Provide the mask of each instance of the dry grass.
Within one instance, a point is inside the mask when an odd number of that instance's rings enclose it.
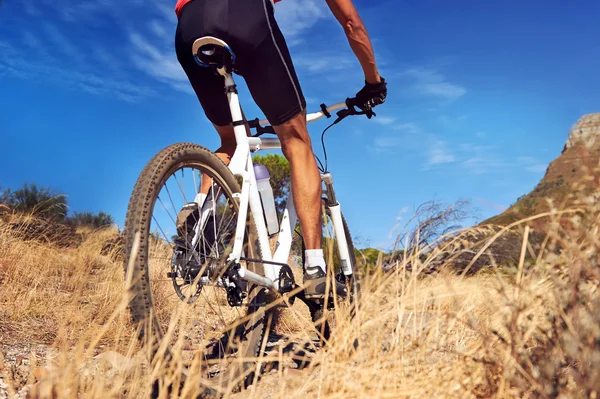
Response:
[[[419,271],[427,269],[429,259],[410,258],[412,272],[399,263],[392,273],[369,275],[363,282],[364,291],[357,316],[351,320],[340,309],[333,338],[326,348],[316,351],[309,364],[301,370],[288,367],[290,354],[276,348],[260,360],[262,364],[270,364],[272,369],[247,391],[235,394],[228,392],[225,397],[321,398],[476,397],[596,397],[600,391],[600,309],[598,255],[600,244],[600,208],[592,202],[581,212],[545,216],[554,220],[535,265],[519,264],[517,277],[508,279],[494,269],[488,273],[465,277],[447,270],[425,276]],[[0,334],[3,343],[29,341],[46,343],[55,347],[56,357],[45,366],[47,372],[30,377],[30,383],[40,380],[33,392],[40,397],[102,397],[148,397],[152,378],[170,381],[179,375],[177,358],[172,369],[148,364],[134,337],[123,302],[123,265],[113,254],[101,255],[103,246],[113,235],[109,231],[89,233],[80,248],[62,249],[27,241],[0,225]],[[300,303],[278,315],[277,332],[291,340],[311,346],[316,334],[307,321],[308,314]],[[202,380],[194,369],[180,396],[196,397]],[[11,376],[4,372],[3,379],[12,385]],[[96,355],[108,353],[102,362]]]

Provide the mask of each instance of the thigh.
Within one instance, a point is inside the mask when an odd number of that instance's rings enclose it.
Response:
[[[194,0],[184,6],[179,19],[175,37],[175,47],[178,60],[186,75],[207,117],[212,123],[218,126],[224,126],[231,123],[231,116],[227,99],[224,89],[224,78],[210,68],[202,67],[195,63],[192,52],[193,43],[196,39],[209,34],[213,35],[224,36],[221,32],[213,33],[218,30],[216,24],[221,18],[215,18],[215,14],[207,15],[205,9],[216,11],[214,7],[205,7],[205,0]]]
[[[237,68],[245,80],[253,99],[265,115],[274,126],[281,125],[305,110],[306,104],[286,42],[275,20],[271,0],[230,0],[230,35],[235,44],[234,51],[238,48],[237,61]],[[251,18],[247,18],[249,14],[253,14]]]

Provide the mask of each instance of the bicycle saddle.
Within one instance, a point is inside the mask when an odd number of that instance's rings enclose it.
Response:
[[[223,40],[210,36],[205,36],[195,40],[192,47],[193,56],[197,64],[203,67],[209,67],[218,69],[224,67],[229,72],[231,72],[236,58],[234,53],[228,45]]]

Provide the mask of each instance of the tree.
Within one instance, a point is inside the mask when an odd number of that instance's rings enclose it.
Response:
[[[7,204],[14,209],[23,212],[27,212],[47,219],[61,222],[65,220],[68,209],[66,195],[55,193],[50,187],[39,187],[35,184],[24,183],[22,188],[11,193],[4,192],[7,196]]]
[[[270,175],[270,183],[273,189],[273,194],[279,218],[282,215],[286,205],[285,201],[289,193],[290,185],[290,167],[289,163],[285,157],[278,154],[268,154],[266,155],[256,155],[253,157],[253,161],[266,166]]]
[[[288,161],[284,156],[277,154],[268,154],[264,156],[258,155],[253,156],[253,161],[266,166],[269,171],[270,178],[270,182],[272,189],[278,216],[278,220],[281,220],[286,206],[286,201],[290,192],[290,166]],[[302,241],[297,235],[293,235],[291,254],[300,258],[302,250]],[[299,230],[299,221],[297,221],[295,229]]]
[[[97,215],[90,212],[83,212],[81,213],[75,212],[74,215],[67,218],[67,223],[76,226],[88,226],[95,229],[106,227],[113,225],[114,223],[113,217],[111,215],[101,211]]]

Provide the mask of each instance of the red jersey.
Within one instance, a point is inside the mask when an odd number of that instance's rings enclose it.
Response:
[[[192,0],[178,0],[175,7],[175,11],[178,18],[180,15],[180,13],[183,7]],[[282,1],[280,0],[271,0],[275,3]]]

